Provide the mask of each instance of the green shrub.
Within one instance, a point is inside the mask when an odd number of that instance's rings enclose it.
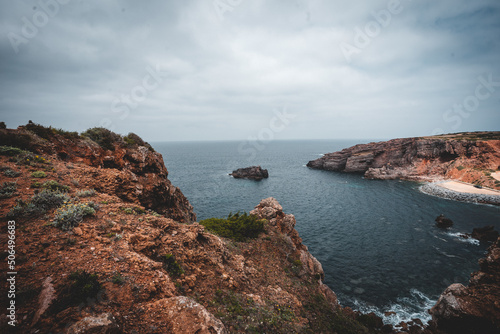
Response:
[[[38,178],[43,178],[47,177],[47,174],[45,172],[41,171],[36,171],[31,174],[31,177]]]
[[[43,183],[42,187],[48,190],[55,191],[63,192],[67,192],[71,189],[70,188],[69,186],[59,184],[58,182],[54,180],[51,180],[44,183]]]
[[[24,152],[24,151],[18,148],[9,146],[0,146],[0,155],[9,156],[15,156],[20,154]]]
[[[4,175],[8,177],[13,178],[17,177],[21,175],[21,172],[19,172],[15,171],[10,168],[4,168],[3,171]]]
[[[6,129],[6,123],[2,121],[1,123],[0,121],[0,129]]]
[[[465,167],[461,165],[456,168],[460,171],[464,169]]]
[[[13,197],[17,189],[17,185],[16,182],[4,182],[1,187],[0,190],[0,199],[4,198],[8,198]]]
[[[165,270],[171,275],[175,277],[177,277],[183,274],[184,274],[184,270],[182,268],[177,262],[174,255],[169,253],[170,254],[165,254],[161,259],[164,264]]]
[[[90,139],[98,144],[103,148],[109,150],[114,150],[114,144],[122,142],[121,136],[107,129],[100,127],[95,127],[97,128],[92,128],[82,133],[82,136]]]
[[[93,189],[88,189],[90,190],[84,190],[77,192],[76,196],[81,198],[90,197],[94,196],[96,193],[97,192]]]
[[[69,230],[78,225],[82,221],[84,217],[95,214],[97,206],[92,202],[87,203],[72,203],[64,205],[56,211],[53,223],[54,226],[59,227],[64,230]]]
[[[59,192],[55,192],[48,190],[43,190],[32,197],[30,201],[26,202],[22,201],[18,201],[15,207],[10,210],[7,216],[13,217],[24,216],[37,215],[42,214],[53,208],[56,208],[60,206],[65,202],[69,201],[70,197],[65,194]]]
[[[72,282],[69,293],[72,299],[77,302],[83,302],[88,298],[92,298],[96,296],[102,288],[101,284],[99,283],[97,274],[91,274],[85,271],[79,270],[70,274],[69,278]]]
[[[35,166],[38,164],[46,164],[50,163],[50,161],[45,159],[43,156],[35,154],[31,152],[27,151],[23,151],[18,155],[16,157],[16,164]]]
[[[135,214],[133,215],[141,214],[145,214],[146,212],[147,211],[139,207],[129,207],[127,208],[119,208],[126,214]]]
[[[264,232],[264,228],[265,220],[260,220],[255,216],[246,214],[246,212],[241,216],[238,211],[235,215],[229,214],[227,219],[215,218],[210,218],[199,222],[199,224],[203,225],[210,231],[222,237],[229,238],[238,241],[244,241],[250,238],[257,238],[261,232]]]
[[[111,278],[112,282],[112,283],[116,284],[121,285],[125,283],[125,278],[120,274],[122,273],[115,273],[113,277]]]

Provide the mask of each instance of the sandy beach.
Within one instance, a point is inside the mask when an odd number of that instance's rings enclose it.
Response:
[[[500,181],[500,171],[498,171],[491,174],[491,176],[495,179],[499,181]]]
[[[477,188],[472,185],[460,182],[454,181],[445,181],[447,182],[438,183],[437,185],[444,188],[458,192],[475,194],[494,195],[500,196],[500,192],[488,189],[481,189]]]

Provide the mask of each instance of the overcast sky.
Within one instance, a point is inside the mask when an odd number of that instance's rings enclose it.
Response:
[[[500,130],[500,2],[496,0],[394,0],[388,1],[264,0],[93,1],[71,0],[12,1],[0,0],[0,119],[12,128],[31,121],[79,132],[91,127],[104,126],[122,134],[134,132],[149,141],[192,140],[244,140],[250,137],[267,139],[386,138],[405,137],[464,131]]]

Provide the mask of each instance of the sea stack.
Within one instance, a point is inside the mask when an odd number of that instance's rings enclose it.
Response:
[[[235,178],[242,178],[256,180],[261,180],[264,178],[268,178],[269,176],[267,169],[262,169],[261,166],[250,166],[252,167],[242,168],[233,171],[230,175],[234,177]]]

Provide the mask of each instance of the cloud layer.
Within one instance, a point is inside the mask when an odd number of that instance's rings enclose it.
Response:
[[[41,0],[0,3],[0,79],[0,117],[11,128],[29,121],[79,131],[96,126],[105,126],[119,133],[135,132],[150,141],[175,140],[240,140],[257,135],[269,125],[278,109],[296,116],[274,138],[281,139],[345,138],[386,138],[428,135],[433,133],[484,130],[499,130],[500,68],[500,3],[494,0],[464,1],[400,0],[361,2],[315,0],[275,1],[254,0],[116,1]]]

